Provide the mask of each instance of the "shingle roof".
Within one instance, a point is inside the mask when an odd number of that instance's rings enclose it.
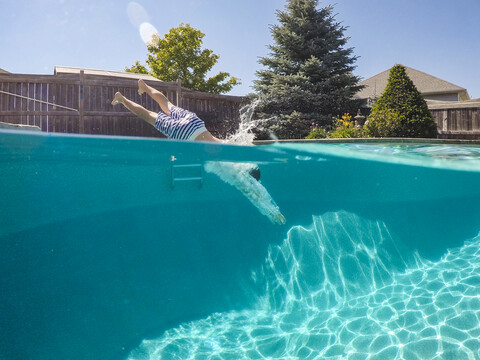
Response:
[[[405,66],[407,74],[420,92],[424,95],[438,94],[455,93],[467,93],[466,89],[415,69]],[[362,99],[379,97],[383,92],[387,84],[391,68],[387,70],[363,81],[358,85],[365,85],[364,89],[358,92],[355,96]]]

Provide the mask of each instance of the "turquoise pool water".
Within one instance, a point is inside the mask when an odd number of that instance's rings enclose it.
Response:
[[[480,220],[480,148],[473,146],[410,144],[278,144],[250,147],[140,139],[34,134],[0,131],[1,172],[2,176],[0,226],[0,328],[0,359],[345,359],[480,359]],[[247,169],[258,165],[261,172],[261,184],[249,179]]]

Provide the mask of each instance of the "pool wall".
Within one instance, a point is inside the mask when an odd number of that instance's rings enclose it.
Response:
[[[3,335],[0,341],[0,358],[13,359],[87,359],[122,359],[145,338],[156,337],[169,328],[219,312],[246,309],[255,304],[260,293],[251,276],[264,262],[270,246],[282,243],[291,227],[311,225],[313,216],[346,210],[368,219],[380,219],[388,224],[395,238],[427,259],[437,259],[449,248],[459,245],[479,232],[478,213],[480,201],[479,173],[418,164],[407,161],[380,161],[322,151],[317,153],[283,146],[240,147],[206,143],[182,143],[164,140],[53,135],[3,131],[0,135],[0,172],[2,176],[0,222],[0,320]],[[202,171],[194,176],[183,174],[175,165],[202,165],[208,162],[246,162],[258,164],[262,174],[261,181],[288,220],[285,225],[273,224],[254,207],[242,193],[212,174]],[[183,178],[200,178],[200,180],[174,181]]]

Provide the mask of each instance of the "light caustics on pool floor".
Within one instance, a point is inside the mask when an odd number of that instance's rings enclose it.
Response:
[[[450,250],[439,260],[434,262],[422,259],[418,254],[401,248],[391,235],[384,222],[368,220],[341,210],[314,217],[311,227],[292,227],[282,245],[271,246],[264,265],[251,276],[262,289],[259,293],[257,306],[249,310],[213,314],[204,319],[183,324],[167,331],[160,338],[144,340],[141,345],[130,353],[129,360],[150,359],[354,359],[480,359],[480,235],[467,241],[462,247]]]

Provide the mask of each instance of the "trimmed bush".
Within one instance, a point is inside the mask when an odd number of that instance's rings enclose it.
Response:
[[[405,67],[401,65],[395,65],[391,70],[387,85],[383,93],[374,106],[368,119],[368,124],[365,128],[367,135],[371,136],[392,137],[399,137],[432,138],[437,136],[437,126],[429,109],[425,101],[416,87],[406,73]]]

